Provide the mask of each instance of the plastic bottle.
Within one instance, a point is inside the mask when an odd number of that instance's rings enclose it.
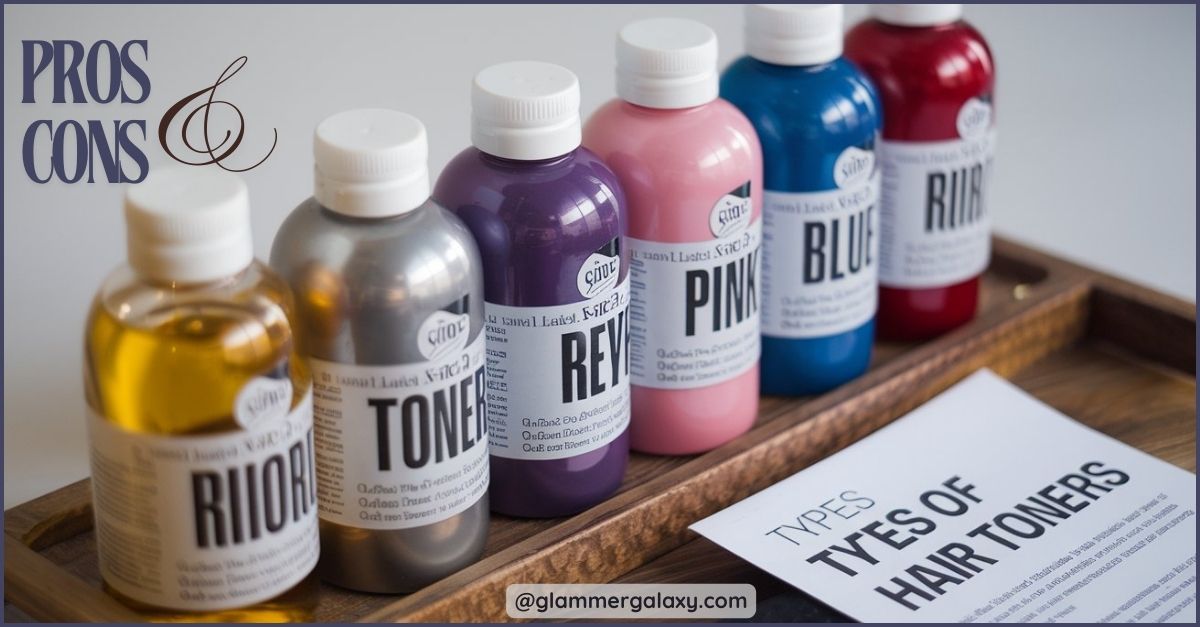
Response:
[[[817,5],[749,5],[746,10],[746,44],[748,55],[735,61],[722,75],[721,93],[752,121],[764,149],[764,174],[761,385],[764,394],[800,395],[823,392],[864,373],[870,361],[877,301],[878,209],[879,181],[874,152],[882,116],[873,84],[851,63],[841,56],[843,12],[841,4]]]
[[[484,261],[487,342],[488,402],[492,461],[491,503],[493,511],[524,517],[556,517],[578,512],[609,496],[620,486],[628,461],[629,381],[628,370],[628,263],[622,249],[625,201],[615,176],[595,154],[580,147],[579,84],[572,72],[550,63],[523,61],[490,66],[475,76],[472,92],[472,144],[449,163],[435,185],[434,198],[461,218],[477,240]]]
[[[293,334],[293,298],[285,282],[253,257],[247,189],[238,177],[221,171],[178,167],[156,168],[142,183],[129,189],[125,198],[128,262],[108,276],[91,307],[85,337],[85,379],[99,572],[109,592],[155,620],[192,622],[311,621],[317,593],[315,577],[309,577],[318,559],[317,487],[314,473],[311,380]]]
[[[629,239],[633,298],[631,308],[633,399],[631,445],[635,450],[659,454],[690,454],[712,449],[747,431],[756,419],[758,403],[759,303],[762,172],[761,150],[752,125],[735,107],[718,97],[717,42],[713,31],[701,23],[681,19],[649,19],[626,25],[617,37],[617,99],[602,106],[587,122],[583,142],[614,169],[629,200]]]
[[[867,73],[878,86],[884,113],[883,138],[877,150],[883,173],[881,213],[879,335],[888,339],[914,340],[935,336],[970,321],[976,313],[980,276],[989,261],[991,216],[987,198],[995,145],[994,64],[988,45],[977,31],[961,19],[961,4],[880,4],[871,6],[872,18],[856,26],[846,36],[846,55]]]
[[[412,592],[479,559],[488,531],[488,448],[485,401],[482,267],[474,239],[457,217],[430,200],[426,132],[419,119],[382,108],[337,113],[320,123],[314,134],[315,194],[293,211],[276,234],[270,263],[289,283],[297,298],[298,328],[313,371],[322,550],[319,571],[323,579],[347,588],[379,593]]]

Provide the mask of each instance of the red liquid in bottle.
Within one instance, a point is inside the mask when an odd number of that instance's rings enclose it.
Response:
[[[921,20],[884,20],[880,16],[860,23],[846,35],[845,54],[874,80],[880,94],[884,116],[883,141],[915,152],[931,145],[950,151],[954,140],[978,142],[976,163],[954,163],[936,181],[929,172],[925,197],[921,198],[919,172],[911,172],[913,194],[889,199],[885,172],[883,220],[888,220],[887,203],[892,202],[892,220],[944,224],[958,220],[964,229],[985,230],[975,236],[974,250],[942,259],[931,272],[912,267],[904,278],[886,277],[882,271],[876,329],[881,339],[914,340],[933,337],[970,321],[976,313],[980,274],[986,265],[988,250],[978,250],[990,229],[983,199],[994,140],[993,94],[995,81],[993,60],[986,42],[975,29],[957,17],[938,23],[912,24]],[[897,266],[902,250],[885,251],[881,251],[882,263]],[[959,202],[929,201],[934,190]],[[914,242],[925,236],[914,230]],[[891,21],[910,22],[902,26]],[[885,238],[890,227],[884,225]]]

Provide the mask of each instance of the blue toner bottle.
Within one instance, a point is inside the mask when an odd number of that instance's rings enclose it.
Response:
[[[870,362],[877,298],[879,172],[874,155],[882,118],[877,93],[867,77],[842,56],[843,5],[750,5],[746,12],[746,55],[733,63],[722,76],[719,94],[739,108],[753,124],[761,140],[764,157],[761,384],[764,395],[802,395],[823,392],[862,374]]]

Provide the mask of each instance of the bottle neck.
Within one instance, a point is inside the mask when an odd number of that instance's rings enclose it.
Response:
[[[876,25],[882,28],[899,32],[932,32],[948,30],[952,30],[961,27],[964,23],[961,18],[956,20],[932,24],[909,25],[890,22],[885,21],[879,18],[872,18]]]
[[[368,224],[385,222],[404,219],[418,213],[428,202],[428,198],[411,209],[400,212],[395,212],[368,216],[356,215],[342,212],[327,206],[314,197],[312,201],[323,215],[329,219],[348,224]]]
[[[502,169],[520,169],[550,167],[562,164],[571,160],[579,149],[578,146],[569,152],[558,156],[544,159],[528,160],[521,160],[493,155],[476,148],[482,161],[487,164]]]
[[[241,269],[228,275],[200,280],[177,280],[163,276],[152,276],[139,272],[136,268],[130,267],[130,271],[140,282],[157,289],[168,290],[174,292],[199,292],[220,289],[238,282],[244,278],[254,265],[253,260],[252,262]]]
[[[634,103],[624,100],[621,101],[623,106],[628,107],[640,114],[647,115],[684,115],[703,110],[713,104],[718,99],[714,99],[697,105],[687,107],[675,108],[652,107]]]
[[[817,63],[805,64],[784,64],[768,61],[752,56],[750,58],[757,63],[773,71],[780,72],[793,72],[814,73],[824,71],[834,67],[844,58],[840,55],[831,59]]]

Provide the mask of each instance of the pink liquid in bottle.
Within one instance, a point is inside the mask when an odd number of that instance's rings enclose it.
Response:
[[[627,196],[629,227],[626,243],[631,256],[631,373],[632,391],[631,448],[645,453],[681,455],[710,450],[751,429],[757,414],[759,385],[759,315],[762,167],[761,148],[752,125],[732,104],[718,98],[717,45],[714,31],[699,23],[678,18],[638,21],[623,28],[618,37],[618,99],[606,104],[592,116],[584,130],[584,143],[616,173]]]

